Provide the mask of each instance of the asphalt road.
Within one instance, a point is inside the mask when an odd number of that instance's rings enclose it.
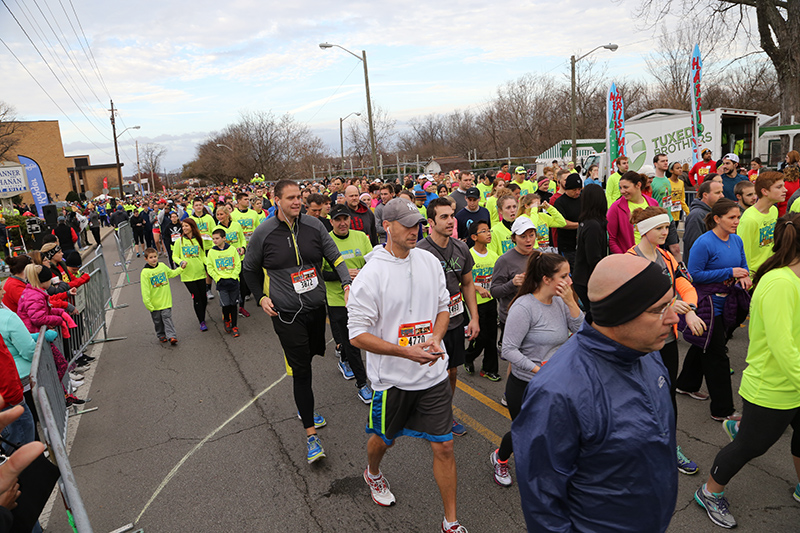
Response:
[[[93,398],[87,406],[100,408],[70,421],[79,426],[69,456],[95,532],[111,531],[131,522],[148,532],[270,531],[437,531],[444,512],[431,470],[432,457],[427,442],[403,437],[387,454],[381,466],[398,501],[392,509],[375,506],[361,475],[366,465],[364,426],[368,407],[358,400],[354,383],[341,378],[330,343],[326,357],[314,359],[314,388],[317,408],[329,421],[319,432],[328,457],[310,467],[305,460],[304,432],[295,412],[290,377],[286,377],[282,353],[269,318],[247,302],[252,317],[238,319],[242,335],[237,339],[223,333],[218,300],[209,302],[209,332],[199,332],[188,292],[177,278],[172,280],[173,312],[180,344],[163,346],[156,339],[149,315],[141,303],[138,284],[120,288],[117,301],[131,306],[111,313],[110,336],[128,338],[98,346],[94,353],[99,356],[78,396]],[[525,531],[518,490],[494,484],[488,455],[511,425],[498,402],[506,385],[462,373],[453,404],[469,432],[454,443],[459,477],[458,518],[472,532]],[[727,493],[741,531],[798,531],[800,505],[790,497],[796,481],[786,434],[766,455],[749,463],[730,484]],[[729,441],[720,424],[709,417],[708,403],[679,396],[678,444],[701,466],[696,476],[680,475],[679,496],[670,532],[717,531],[692,499],[693,491],[704,481],[717,451]],[[742,328],[730,343],[735,391],[744,363],[748,330]],[[61,503],[58,499],[45,529],[52,533],[71,532]],[[110,272],[116,255],[111,238],[106,242]],[[132,268],[141,268],[144,259],[133,259]]]

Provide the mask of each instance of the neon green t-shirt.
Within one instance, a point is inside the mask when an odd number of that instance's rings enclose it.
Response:
[[[609,176],[606,184],[606,188],[605,195],[606,193],[607,203],[609,208],[621,195],[619,188],[619,183],[621,176],[619,172],[615,172]]]
[[[241,227],[245,238],[248,242],[259,222],[259,214],[252,209],[248,209],[244,212],[242,212],[236,207],[231,214],[231,218],[238,223]]]
[[[205,261],[205,250],[200,242],[194,239],[190,239],[182,236],[180,239],[172,244],[172,249],[173,261],[177,264],[183,261],[188,262],[181,274],[181,281],[188,282],[206,278]]]
[[[492,241],[487,245],[487,249],[491,251],[499,257],[500,256],[507,251],[515,247],[514,243],[511,239],[511,231],[504,223],[500,222],[492,228]]]
[[[240,224],[233,219],[228,227],[218,224],[212,229],[212,233],[218,229],[223,229],[226,233],[226,242],[231,246],[235,248],[242,248],[246,247],[246,241],[243,230]]]
[[[500,223],[499,214],[497,208],[497,197],[491,196],[486,199],[485,207],[489,211],[490,215],[490,224],[492,228],[497,224]]]
[[[483,183],[479,183],[476,187],[477,187],[481,194],[481,199],[480,197],[479,205],[484,206],[491,190],[491,185],[487,185]]]
[[[366,263],[365,256],[372,251],[373,248],[368,236],[362,231],[350,230],[346,238],[342,238],[338,236],[332,231],[330,233],[331,237],[336,245],[348,269],[362,269]],[[341,281],[325,281],[328,305],[332,307],[345,307],[344,294],[344,290],[341,285]],[[323,270],[334,271],[330,264],[327,260],[323,262]]]
[[[498,255],[489,249],[487,244],[487,249],[486,253],[482,255],[477,252],[474,247],[469,249],[474,261],[474,265],[472,270],[473,280],[476,286],[479,286],[489,291],[495,264],[498,259]],[[477,302],[479,305],[493,300],[493,297],[485,298],[476,292]]]
[[[521,191],[520,192],[520,196],[523,196],[527,194],[537,192],[538,190],[538,183],[525,180],[521,183],[520,183],[515,180],[511,182],[516,184],[520,187]]]
[[[159,263],[155,268],[150,268],[149,265],[142,269],[140,276],[140,282],[142,298],[144,304],[148,311],[154,311],[168,309],[172,307],[172,297],[168,279],[178,276],[183,270],[179,267],[173,270],[162,263]]]
[[[743,373],[739,392],[742,397],[753,404],[772,409],[786,410],[800,407],[800,313],[796,313],[800,305],[800,280],[788,266],[768,272],[762,277],[753,294],[749,332],[750,339],[746,361],[747,365]]]
[[[628,201],[629,212],[633,213],[634,210],[639,208],[643,209],[647,208],[649,204],[647,202],[643,197],[642,203],[638,204]],[[637,225],[633,225],[634,231],[635,244],[639,244],[641,240],[641,236],[636,226]]]
[[[549,228],[560,228],[566,226],[566,221],[559,211],[550,204],[546,212],[531,212],[530,215],[522,215],[528,217],[533,223],[537,230],[537,240],[534,246],[536,248],[549,246],[550,242]]]
[[[221,250],[214,246],[207,252],[206,259],[206,264],[208,273],[216,283],[221,279],[239,279],[242,264],[241,259],[235,247],[229,245],[226,249]]]
[[[778,215],[778,209],[773,204],[767,214],[763,214],[753,206],[745,211],[742,215],[736,232],[742,239],[748,266],[752,277],[760,266],[773,254],[774,230]]]
[[[202,236],[204,249],[207,250],[213,246],[213,241],[211,237],[211,234],[216,225],[216,222],[212,216],[208,214],[204,214],[201,218],[191,214],[189,218],[195,221]]]

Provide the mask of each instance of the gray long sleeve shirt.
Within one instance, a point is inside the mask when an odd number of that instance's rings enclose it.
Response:
[[[505,323],[508,315],[508,307],[519,289],[513,282],[514,276],[525,272],[529,256],[519,253],[516,248],[512,248],[498,258],[493,271],[490,292],[497,301],[499,318],[501,323]]]
[[[527,383],[533,376],[533,369],[549,359],[569,338],[571,333],[577,333],[585,319],[582,311],[578,317],[572,317],[568,307],[561,297],[554,296],[550,305],[542,303],[532,294],[527,294],[518,298],[511,307],[503,336],[502,357],[511,363],[513,375]]]

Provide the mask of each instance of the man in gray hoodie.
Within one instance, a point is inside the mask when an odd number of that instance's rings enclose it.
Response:
[[[697,195],[692,203],[690,212],[687,216],[684,223],[683,248],[683,256],[684,264],[688,265],[690,251],[693,244],[701,235],[707,231],[705,223],[705,217],[711,211],[711,207],[723,196],[723,189],[722,184],[716,181],[705,181],[697,188]]]

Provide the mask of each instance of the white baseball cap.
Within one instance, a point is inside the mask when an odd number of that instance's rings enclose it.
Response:
[[[516,218],[512,225],[511,230],[512,234],[520,235],[524,234],[527,230],[532,229],[536,230],[536,227],[533,223],[531,219],[525,216],[521,216]]]

